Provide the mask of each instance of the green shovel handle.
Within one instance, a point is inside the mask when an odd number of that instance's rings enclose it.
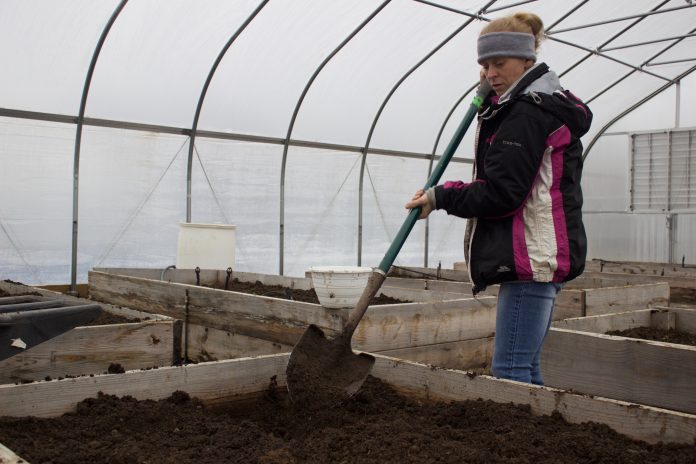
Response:
[[[423,190],[427,190],[437,184],[469,127],[476,116],[481,106],[486,95],[481,93],[486,90],[479,89],[476,96],[473,99],[468,110],[441,158],[432,172],[425,185]],[[410,211],[406,219],[399,230],[379,265],[378,268],[386,275],[419,217],[421,213],[421,207],[416,207]]]

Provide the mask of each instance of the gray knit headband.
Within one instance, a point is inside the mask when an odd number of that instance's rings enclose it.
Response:
[[[512,57],[526,59],[530,59],[536,62],[535,43],[535,39],[534,35],[528,33],[514,32],[493,32],[479,36],[478,41],[478,62],[480,63],[484,60],[495,57]]]

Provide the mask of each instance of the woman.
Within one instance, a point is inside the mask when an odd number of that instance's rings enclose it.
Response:
[[[539,364],[542,345],[550,325],[556,296],[562,285],[583,272],[586,254],[586,239],[581,215],[582,197],[581,187],[582,147],[579,138],[588,131],[592,117],[589,108],[569,92],[562,89],[558,77],[543,63],[536,63],[536,56],[543,33],[543,23],[538,16],[528,13],[519,13],[489,22],[478,37],[478,61],[481,66],[482,85],[489,84],[492,90],[480,109],[473,182],[446,182],[427,191],[419,190],[405,206],[409,209],[421,206],[423,219],[435,209],[444,209],[447,213],[469,219],[465,236],[465,254],[475,294],[492,284],[501,284],[498,297],[495,344],[492,371],[496,377],[543,385]]]

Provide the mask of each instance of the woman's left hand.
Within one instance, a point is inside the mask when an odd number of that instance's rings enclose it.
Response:
[[[414,195],[410,201],[406,203],[405,208],[410,210],[420,206],[421,212],[419,219],[426,219],[433,210],[432,206],[429,201],[428,198],[423,189],[419,189]]]

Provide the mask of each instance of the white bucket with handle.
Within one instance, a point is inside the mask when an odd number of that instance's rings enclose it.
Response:
[[[368,280],[372,272],[372,268],[368,267],[350,266],[313,266],[310,271],[314,288],[320,303],[323,307],[336,309],[341,308],[350,308],[356,305],[366,286]]]

